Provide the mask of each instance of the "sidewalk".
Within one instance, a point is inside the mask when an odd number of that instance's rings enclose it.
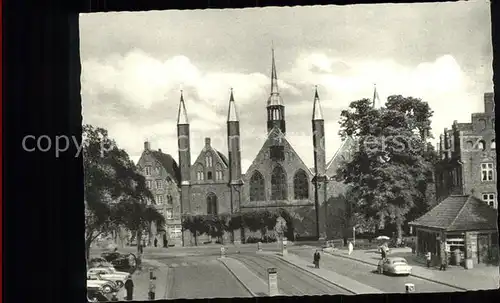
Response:
[[[500,279],[499,268],[495,266],[482,266],[470,270],[466,270],[461,267],[450,267],[445,271],[440,271],[437,267],[428,269],[417,259],[415,255],[411,253],[411,249],[404,248],[402,249],[393,249],[389,256],[400,257],[405,258],[412,267],[412,276],[438,283],[463,290],[481,290],[498,289]],[[341,257],[350,259],[370,265],[377,266],[381,258],[377,250],[354,250],[350,256],[346,250],[336,250],[327,253]]]
[[[148,301],[149,283],[149,270],[152,269],[155,277],[156,277],[156,286],[155,299],[167,299],[167,289],[168,267],[164,264],[160,262],[154,260],[142,259],[142,269],[135,272],[132,277],[134,284],[134,300],[141,301]]]
[[[306,261],[298,256],[294,254],[289,252],[287,256],[285,257],[277,255],[277,257],[292,265],[304,270],[310,273],[326,280],[344,289],[353,294],[377,294],[383,293],[381,290],[374,288],[347,277],[338,274],[330,270],[319,268],[312,268],[310,262]]]
[[[224,258],[220,258],[218,259],[235,277],[247,290],[253,297],[268,296],[268,287],[267,283],[255,274],[242,263],[237,260],[230,258],[226,257]]]

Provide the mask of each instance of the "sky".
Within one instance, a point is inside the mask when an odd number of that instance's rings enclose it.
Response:
[[[271,48],[274,44],[280,92],[286,106],[287,138],[307,166],[313,167],[312,129],[311,124],[314,89],[317,84],[325,121],[327,162],[342,143],[338,134],[340,113],[353,101],[372,97],[375,82],[381,100],[395,94],[416,97],[428,102],[434,113],[432,120],[433,135],[437,137],[456,120],[469,123],[471,113],[483,111],[483,93],[493,91],[491,24],[490,10],[488,1],[443,3],[387,4],[337,6],[279,7],[217,10],[183,10],[81,14],[80,19],[80,53],[82,65],[81,90],[84,123],[106,128],[119,147],[125,149],[135,162],[141,156],[144,140],[150,141],[152,149],[160,149],[178,159],[176,126],[180,92],[182,88],[191,125],[191,159],[195,160],[203,148],[205,137],[210,137],[213,147],[227,155],[226,124],[230,89],[233,89],[240,120],[243,173],[248,168],[264,142],[266,135],[266,102],[270,92]]]

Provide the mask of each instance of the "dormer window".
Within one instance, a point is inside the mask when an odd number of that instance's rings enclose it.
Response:
[[[490,146],[491,150],[495,150],[496,148],[496,144],[495,139],[492,139],[491,141],[491,145]]]
[[[156,180],[156,187],[157,189],[161,189],[163,188],[163,184],[162,180]]]
[[[485,150],[485,142],[482,140],[478,142],[477,148],[480,150]]]
[[[144,171],[146,176],[150,176],[151,174],[151,166],[145,166]]]

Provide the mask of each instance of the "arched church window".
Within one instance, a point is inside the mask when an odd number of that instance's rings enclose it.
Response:
[[[203,181],[204,179],[204,170],[202,165],[200,164],[197,165],[196,175],[196,179],[199,181]]]
[[[206,156],[205,157],[205,166],[208,167],[212,167],[213,161],[212,155],[211,154],[207,152]]]
[[[260,172],[259,171],[255,171],[252,176],[250,180],[250,201],[264,201],[265,199],[265,186],[264,179]]]
[[[207,196],[206,200],[207,206],[207,214],[210,215],[216,215],[218,214],[217,196],[213,193],[209,193]]]
[[[223,171],[222,167],[218,162],[216,165],[216,180],[223,180]]]
[[[296,173],[294,177],[294,198],[298,200],[307,199],[309,199],[309,181],[307,175],[304,171],[305,170],[299,169]]]
[[[271,176],[271,199],[274,200],[287,200],[287,181],[286,174],[282,167],[278,164],[274,169]]]

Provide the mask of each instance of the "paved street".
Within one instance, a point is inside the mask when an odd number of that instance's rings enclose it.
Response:
[[[248,292],[217,259],[218,256],[190,256],[186,257],[175,257],[159,258],[156,260],[168,265],[167,294],[167,299],[178,299],[228,297],[247,297],[251,295]]]
[[[344,258],[322,253],[321,267],[335,272],[358,281],[362,283],[389,293],[400,293],[405,292],[405,283],[414,283],[417,292],[455,292],[457,289],[411,276],[403,277],[382,275],[375,273],[376,268],[372,266]],[[307,260],[312,260],[312,255],[315,249],[295,247],[289,251]]]
[[[278,274],[278,286],[280,294],[297,296],[304,295],[321,295],[328,294],[332,295],[339,294],[349,294],[349,293],[318,277],[285,262],[271,255],[243,254],[230,256],[243,263],[248,268],[258,275],[262,280],[267,281],[267,268],[273,267],[277,268]]]

